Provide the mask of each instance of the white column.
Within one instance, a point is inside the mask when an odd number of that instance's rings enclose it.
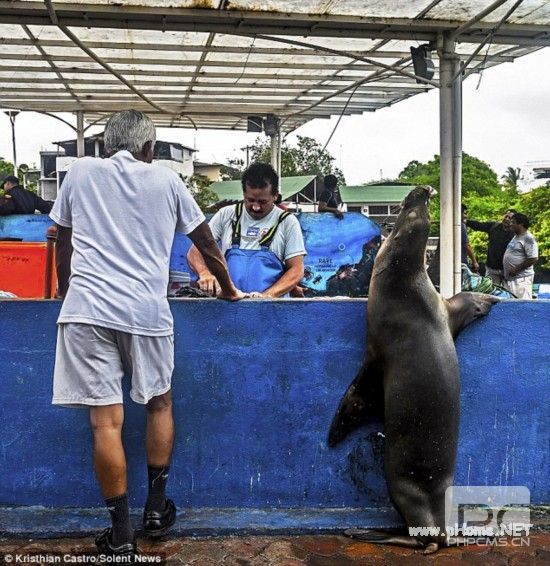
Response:
[[[438,40],[438,52],[440,60],[440,247],[440,291],[443,297],[449,297],[460,291],[461,219],[461,190],[462,156],[461,76],[452,81],[453,76],[457,73],[460,63],[454,51],[454,41],[444,34]]]
[[[462,251],[461,232],[462,216],[461,212],[462,194],[462,75],[460,74],[452,83],[452,96],[453,100],[452,111],[453,133],[453,228],[454,250],[453,273],[453,295],[461,291],[461,259]],[[452,75],[456,76],[460,67],[460,60],[455,56],[452,61],[453,65]]]

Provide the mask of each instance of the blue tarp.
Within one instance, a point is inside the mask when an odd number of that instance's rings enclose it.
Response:
[[[310,292],[309,295],[328,295],[366,296],[375,255],[380,236],[380,228],[376,223],[359,213],[347,213],[341,221],[332,214],[301,213],[298,218],[303,231],[307,255],[305,259],[306,274],[302,283]],[[33,215],[13,215],[0,218],[0,238],[18,238],[26,242],[46,242],[46,229],[54,223],[47,215]],[[189,238],[176,232],[170,259],[170,270],[192,273],[186,257],[191,244]]]

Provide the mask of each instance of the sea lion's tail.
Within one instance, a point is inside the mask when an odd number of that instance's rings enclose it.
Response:
[[[377,364],[367,360],[347,390],[339,405],[330,427],[328,435],[328,445],[333,448],[351,432],[366,422],[368,417],[379,419],[383,419],[383,397],[382,376]]]

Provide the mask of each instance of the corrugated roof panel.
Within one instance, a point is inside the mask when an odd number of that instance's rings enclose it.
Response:
[[[397,17],[413,17],[427,5],[426,0],[407,0],[407,2],[401,2],[394,0],[277,0],[260,1],[256,0],[232,0],[232,9],[253,10],[266,10],[279,12],[309,14],[314,15],[359,15],[368,14],[372,17],[384,17],[388,14],[393,14]]]
[[[58,0],[53,3],[58,18],[101,62],[96,61],[53,23],[44,3],[28,0],[0,3],[0,78],[22,94],[16,102],[8,88],[0,89],[0,104],[26,109],[65,111],[85,110],[89,120],[131,104],[151,113],[159,123],[178,122],[180,112],[187,112],[199,127],[246,128],[245,112],[276,113],[282,118],[286,132],[314,117],[326,117],[344,112],[348,114],[374,110],[437,85],[437,53],[432,54],[436,69],[433,85],[417,84],[414,78],[401,74],[412,71],[409,52],[410,46],[437,40],[438,34],[455,29],[492,3],[488,0],[441,0],[412,0],[404,3],[393,0],[283,0],[273,1],[231,0],[228,10],[218,10],[219,1],[167,0]],[[550,3],[546,0],[525,0],[507,21],[497,31],[495,25],[514,2],[510,0],[458,36],[457,51],[463,60],[492,34],[469,68],[487,68],[550,44]],[[160,108],[152,107],[106,68],[114,69]],[[359,87],[348,104],[350,90],[367,79],[374,81]],[[387,67],[399,63],[397,70]]]

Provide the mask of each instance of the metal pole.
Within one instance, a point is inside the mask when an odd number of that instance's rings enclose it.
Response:
[[[277,173],[279,177],[281,185],[281,193],[282,191],[282,136],[280,128],[278,129],[277,140],[278,149],[277,152]]]
[[[274,133],[270,136],[271,140],[271,164],[275,171],[278,171],[278,152],[277,133]]]
[[[452,55],[454,46],[453,42],[446,36],[440,35],[438,39],[438,53],[440,61],[440,192],[440,292],[443,297],[451,297],[454,289],[453,276],[454,235],[453,230],[453,155],[453,116],[452,112],[453,102],[452,90],[451,86],[453,67]]]
[[[47,229],[46,236],[47,239],[46,256],[45,279],[44,284],[44,299],[52,299],[52,281],[54,272],[55,250],[55,243],[57,239],[57,226],[51,226]]]
[[[20,111],[9,110],[4,112],[9,118],[11,126],[12,132],[12,145],[13,155],[14,177],[15,175],[17,178],[18,172],[17,164],[16,147],[15,124],[15,119],[19,112]]]
[[[77,157],[82,157],[85,155],[84,132],[84,124],[83,111],[76,111],[77,123]]]
[[[461,212],[462,190],[462,75],[458,72],[461,64],[458,57],[454,56],[452,61],[453,69],[452,76],[455,77],[452,83],[452,117],[453,139],[453,227],[454,249],[453,276],[453,294],[459,293],[462,287],[461,266],[462,245],[461,236],[462,213]]]
[[[314,182],[314,188],[313,211],[316,212],[317,212],[318,207],[317,196],[317,177],[315,177]]]

